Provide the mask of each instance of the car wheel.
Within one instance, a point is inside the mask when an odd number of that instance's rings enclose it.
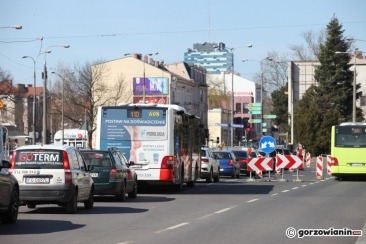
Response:
[[[133,190],[133,191],[129,193],[128,192],[128,197],[131,198],[135,198],[137,197],[138,187],[137,183],[137,179],[136,178],[134,183]]]
[[[72,196],[69,202],[66,203],[66,212],[70,214],[75,214],[77,211],[77,192],[75,191],[73,191]]]
[[[92,187],[90,192],[88,200],[85,201],[84,204],[85,209],[92,209],[94,204],[94,191],[93,187]]]
[[[126,199],[126,186],[124,181],[122,181],[121,189],[120,193],[116,195],[117,200],[124,202]]]
[[[15,189],[14,189],[10,203],[7,211],[0,216],[2,223],[7,224],[14,224],[17,220],[18,216],[19,202],[19,195],[17,190]]]
[[[212,168],[211,168],[209,173],[206,178],[206,182],[208,183],[212,183],[213,181],[213,173]]]
[[[218,171],[215,177],[214,178],[214,182],[219,182],[220,180],[220,169],[218,169]]]

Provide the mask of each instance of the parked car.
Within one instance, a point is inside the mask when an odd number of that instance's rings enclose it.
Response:
[[[93,209],[94,200],[93,196],[94,188],[93,180],[89,173],[92,167],[86,165],[79,151],[73,147],[65,145],[29,145],[19,147],[13,152],[12,161],[12,172],[19,183],[19,197],[21,205],[26,205],[30,208],[34,208],[38,205],[43,204],[56,204],[66,207],[67,213],[76,213],[78,202],[83,202],[86,209]]]
[[[7,224],[12,224],[16,222],[18,217],[19,201],[19,187],[18,183],[16,179],[13,175],[9,173],[7,169],[11,167],[10,161],[2,160],[0,163],[0,219],[2,223]]]
[[[200,177],[207,180],[205,181],[209,183],[213,182],[219,182],[220,176],[220,167],[219,162],[215,159],[211,149],[207,147],[202,147],[201,150],[201,166]]]
[[[80,151],[87,165],[93,166],[93,169],[90,174],[93,178],[95,186],[94,195],[114,195],[119,201],[125,201],[127,193],[129,198],[136,198],[138,189],[136,172],[130,168],[130,165],[134,165],[133,161],[129,163],[121,151],[115,148],[110,148],[105,150],[85,149],[81,149]]]
[[[220,169],[220,175],[223,175],[240,178],[240,167],[239,162],[234,153],[232,150],[220,150],[216,151],[213,151],[214,158],[219,161]]]
[[[249,156],[247,148],[242,148],[240,149],[234,149],[232,150],[236,157],[239,162],[240,166],[240,173],[243,174],[249,174],[248,169],[247,171],[247,167],[249,160]]]

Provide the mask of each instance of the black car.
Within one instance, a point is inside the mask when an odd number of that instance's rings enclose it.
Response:
[[[18,183],[16,179],[13,175],[9,173],[7,169],[11,167],[11,165],[9,161],[2,160],[0,163],[0,219],[2,223],[7,224],[12,224],[16,222],[18,217],[19,201],[19,187]]]
[[[129,162],[119,149],[111,148],[103,150],[89,149],[81,149],[80,152],[84,159],[86,164],[93,166],[93,170],[90,173],[93,179],[95,187],[94,191],[94,195],[115,195],[119,201],[125,201],[127,193],[129,198],[136,198],[137,194],[137,175],[135,171],[129,167],[134,164],[133,162]]]

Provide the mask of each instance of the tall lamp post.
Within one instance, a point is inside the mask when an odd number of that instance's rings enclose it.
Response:
[[[231,113],[232,111],[230,122],[230,135],[231,133],[230,142],[230,146],[233,147],[234,137],[234,129],[232,125],[234,124],[234,51],[237,49],[246,47],[250,48],[254,45],[249,44],[251,45],[247,45],[233,48],[225,48],[225,50],[230,51],[232,57],[231,68]],[[212,46],[215,48],[219,48],[219,46]]]
[[[354,53],[347,52],[343,52],[337,51],[334,53],[339,54],[345,54],[352,55],[353,53],[354,59],[354,63],[353,86],[353,97],[352,114],[352,122],[356,122],[356,58],[358,49],[356,48],[354,52]]]
[[[62,132],[61,141],[61,145],[64,145],[64,85],[65,77],[63,77],[58,73],[54,71],[53,71],[50,73],[56,74],[62,81],[62,94],[61,111],[61,128]],[[75,72],[71,72],[72,75]]]
[[[263,134],[263,107],[264,109],[263,104],[264,101],[263,96],[264,75],[263,68],[263,61],[273,61],[273,58],[267,56],[267,57],[259,61],[260,60],[249,60],[245,59],[241,60],[244,62],[249,61],[255,61],[260,63],[261,73],[261,88],[260,92],[261,110],[261,117],[260,136],[264,135]]]
[[[146,84],[145,77],[146,79],[145,68],[145,58],[143,58],[142,60],[143,64],[143,91],[142,89],[143,95],[143,102],[145,105],[146,101]],[[147,56],[147,57],[155,55],[158,55],[159,53],[160,52],[157,52],[153,53],[145,54],[145,57]],[[129,56],[132,54],[130,53],[125,53],[124,56]]]
[[[36,61],[33,57],[29,56],[24,56],[21,58],[28,58],[32,59],[32,60],[34,64],[34,71],[33,76],[34,80],[33,85],[33,113],[32,117],[33,123],[32,122],[33,131],[32,144],[35,145],[36,135],[35,129],[36,111]]]
[[[53,46],[50,46],[45,49],[44,56],[45,60],[44,65],[44,70],[43,74],[44,82],[43,101],[43,121],[42,139],[42,143],[44,146],[47,142],[46,140],[47,132],[46,134],[47,128],[47,108],[46,104],[47,98],[47,75],[46,56],[47,52],[48,54],[48,49],[55,47],[59,47],[68,48],[71,46],[69,45],[57,45]]]

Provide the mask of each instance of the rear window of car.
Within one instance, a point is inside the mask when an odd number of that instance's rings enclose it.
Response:
[[[15,168],[20,169],[63,169],[64,165],[63,152],[62,150],[46,150],[42,149],[40,150],[17,150],[16,154],[15,163]]]
[[[83,157],[86,164],[87,165],[91,165],[95,166],[106,167],[111,166],[111,158],[109,152],[103,151],[80,151],[80,152]]]
[[[213,153],[216,159],[230,159],[232,158],[230,153],[228,152],[215,152]]]
[[[291,155],[291,151],[290,153],[289,149],[284,149],[284,155]]]
[[[233,151],[235,155],[239,158],[248,158],[248,152],[246,151]]]
[[[201,150],[201,156],[203,157],[207,157],[206,150]]]

